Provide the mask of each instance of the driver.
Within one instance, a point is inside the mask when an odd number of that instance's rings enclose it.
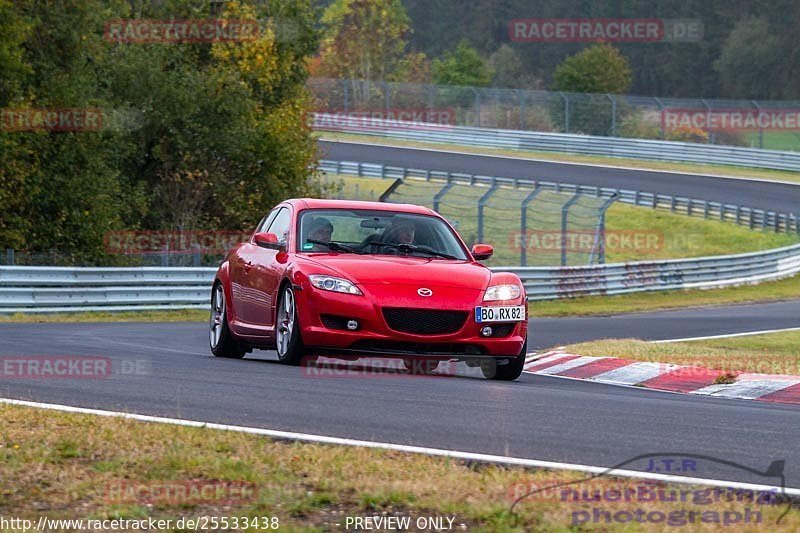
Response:
[[[393,244],[406,244],[410,245],[414,243],[415,235],[415,227],[412,222],[404,221],[391,226],[382,237],[382,242]],[[390,253],[398,253],[394,250],[386,250]]]
[[[327,243],[331,241],[333,230],[333,224],[326,218],[320,217],[312,220],[311,222],[307,239]],[[310,251],[326,251],[329,249],[326,246],[318,244],[314,244]]]

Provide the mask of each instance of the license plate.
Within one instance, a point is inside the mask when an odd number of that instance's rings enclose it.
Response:
[[[482,307],[480,306],[475,308],[475,319],[476,323],[502,322],[513,322],[525,320],[525,306],[498,306]]]

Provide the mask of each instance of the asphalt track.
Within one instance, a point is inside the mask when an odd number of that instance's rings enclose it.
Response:
[[[645,470],[646,461],[627,462],[638,455],[653,454],[674,458],[686,454],[704,455],[763,471],[773,460],[785,460],[786,487],[800,487],[800,409],[787,405],[674,394],[525,374],[515,383],[486,382],[462,364],[456,377],[390,376],[365,372],[344,376],[318,375],[277,364],[270,352],[258,352],[242,360],[215,359],[209,353],[205,323],[143,323],[55,324],[0,324],[0,357],[45,355],[108,357],[113,373],[99,379],[36,379],[0,376],[0,397],[366,440],[578,464]],[[648,172],[338,143],[322,142],[327,158],[404,166],[638,189],[793,212],[800,206],[800,186],[658,172]],[[531,350],[602,337],[634,337],[653,339],[700,336],[800,326],[800,301],[725,307],[715,307],[606,317],[533,319]],[[660,472],[772,485],[776,480],[713,460],[702,460],[693,471]]]
[[[800,213],[800,185],[666,172],[652,172],[635,169],[622,169],[481,155],[476,155],[443,151],[328,141],[319,141],[320,153],[323,158],[336,160],[364,162],[431,170],[440,170],[501,177],[522,178],[637,190],[647,192],[680,196],[739,205],[787,213]]]
[[[0,357],[43,355],[97,356],[111,358],[112,375],[101,379],[56,379],[0,378],[0,397],[349,438],[598,466],[614,466],[644,454],[678,455],[699,454],[732,461],[762,471],[774,460],[786,460],[787,487],[800,487],[800,410],[792,406],[672,394],[525,374],[515,383],[487,382],[461,364],[458,377],[388,376],[366,372],[348,376],[310,375],[298,368],[277,364],[271,352],[257,352],[240,361],[211,358],[205,323],[134,323],[54,324],[0,324]],[[597,338],[626,323],[625,334],[661,338],[664,332],[720,334],[736,326],[730,317],[738,317],[739,331],[771,316],[786,316],[785,326],[800,325],[800,302],[782,303],[600,318],[532,320],[537,345],[585,339],[590,329]],[[688,476],[770,484],[777,481],[713,461],[703,461]],[[647,464],[641,460],[624,468],[643,471]]]

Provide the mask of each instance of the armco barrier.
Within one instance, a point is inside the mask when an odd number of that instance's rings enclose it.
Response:
[[[333,115],[318,113],[314,117],[314,128],[321,131],[325,130],[407,140],[496,148],[567,153],[653,160],[726,165],[794,171],[800,171],[800,152],[794,152],[670,141],[650,140],[515,130],[492,129],[395,121],[390,127],[365,127],[358,121],[347,122]]]
[[[0,266],[0,313],[31,312],[150,310],[169,309],[208,308],[210,300],[210,285],[216,268],[142,267],[138,268],[118,267],[46,267]]]
[[[525,179],[483,176],[460,173],[409,168],[370,163],[344,161],[320,160],[319,169],[331,174],[394,179],[420,179],[469,185],[478,184],[488,186],[496,185],[530,189],[539,187],[556,192],[572,194],[578,193],[607,198],[615,197],[620,202],[657,209],[664,209],[691,216],[698,216],[732,222],[754,228],[800,233],[800,221],[797,214],[780,213],[731,204],[633,190]]]
[[[151,309],[209,308],[210,287],[215,268],[93,268],[71,267],[0,267],[0,313]],[[517,273],[525,285],[529,300],[544,300],[569,297],[692,288],[713,288],[759,282],[791,276],[800,272],[800,244],[763,252],[689,259],[625,263],[580,267],[495,267],[494,271],[511,271]]]
[[[800,273],[800,244],[764,252],[686,259],[637,262],[575,267],[501,267],[492,270],[507,270],[517,273],[523,281],[529,300],[545,300],[577,296],[622,294],[636,292],[700,288],[706,289],[763,282],[787,277]]]

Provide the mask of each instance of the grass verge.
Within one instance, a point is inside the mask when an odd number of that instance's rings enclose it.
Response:
[[[576,344],[565,347],[569,352],[589,356],[608,356],[634,360],[696,366],[732,372],[746,372],[800,375],[800,331],[788,331],[759,335],[674,343],[654,343],[633,339],[610,339]]]
[[[333,133],[320,134],[320,140],[360,142],[414,148],[441,149],[471,154],[479,154],[554,161],[625,167],[638,169],[671,171],[692,174],[707,174],[743,178],[754,178],[775,181],[783,181],[800,183],[800,175],[795,172],[749,168],[721,165],[707,165],[672,162],[650,161],[614,157],[594,156],[521,150],[473,147],[441,143],[429,143],[414,141],[408,141],[364,135]]]
[[[787,300],[800,298],[800,274],[790,278],[753,285],[747,285],[718,289],[699,289],[668,291],[658,291],[606,296],[595,296],[554,300],[529,303],[530,316],[548,317],[571,316],[598,316],[704,306],[752,303]]]
[[[581,520],[595,508],[612,513],[636,507],[661,514],[696,512],[692,524],[699,525],[700,512],[714,513],[721,522],[726,512],[738,514],[737,530],[752,531],[774,524],[785,511],[779,529],[796,530],[800,525],[800,511],[782,505],[718,499],[709,502],[710,489],[660,485],[659,490],[694,490],[707,500],[677,502],[561,501],[563,494],[551,490],[526,499],[517,508],[520,522],[515,526],[510,510],[514,497],[551,485],[587,479],[583,474],[561,471],[529,470],[472,464],[450,459],[362,448],[280,442],[253,435],[64,413],[0,404],[0,476],[3,480],[0,516],[37,520],[41,515],[51,519],[172,519],[203,517],[277,517],[281,531],[346,531],[347,517],[383,516],[410,517],[412,525],[421,517],[453,517],[452,530],[489,531],[575,531],[577,511]],[[645,487],[644,481],[605,478],[569,486],[573,491]],[[651,523],[614,523],[600,523],[601,530],[646,531],[662,526]],[[746,507],[761,514],[759,522],[741,523]],[[226,487],[210,492],[180,490],[186,487]],[[226,489],[235,483],[248,488],[236,493]]]
[[[209,320],[209,311],[196,309],[186,309],[184,310],[142,311],[108,312],[86,312],[45,314],[37,313],[18,313],[7,315],[0,315],[0,323],[63,323],[86,322],[184,322],[205,321]]]

